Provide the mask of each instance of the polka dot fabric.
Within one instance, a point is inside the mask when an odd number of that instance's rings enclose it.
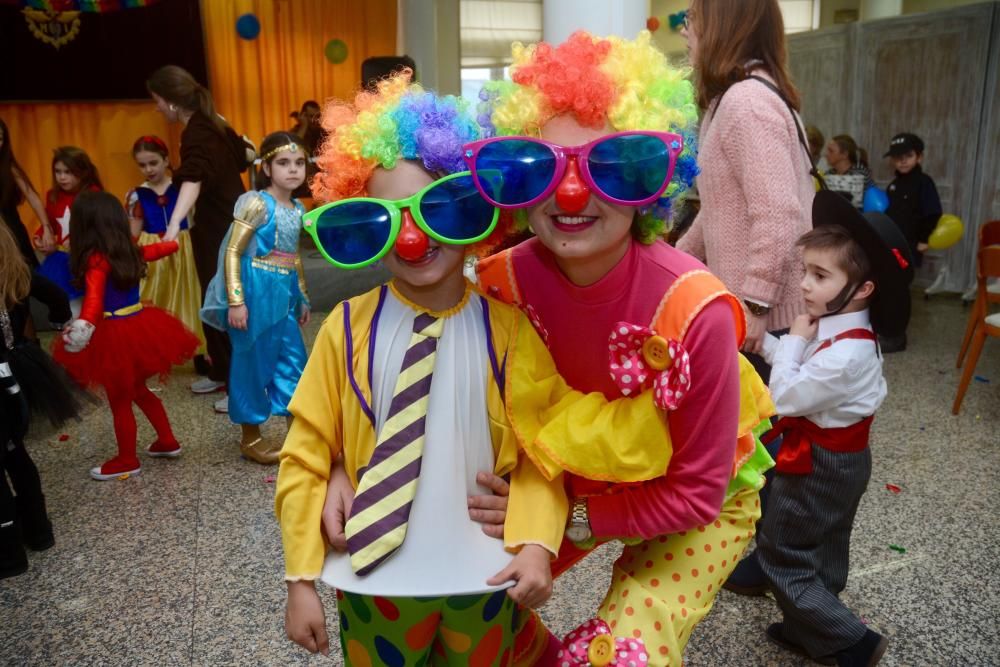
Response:
[[[586,667],[596,664],[618,667],[640,667],[648,664],[649,657],[642,639],[614,637],[607,623],[599,619],[592,619],[567,635],[558,654],[556,664],[560,667]]]
[[[614,635],[642,639],[649,656],[649,665],[661,667],[681,667],[684,648],[694,627],[709,611],[719,590],[741,557],[755,532],[755,524],[760,515],[758,491],[745,488],[726,501],[719,517],[712,523],[692,530],[664,536],[626,547],[613,568],[612,585],[597,615],[606,622]]]
[[[519,625],[516,607],[505,590],[480,595],[416,598],[359,595],[341,591],[337,592],[341,642],[347,665],[354,667],[413,667],[431,664],[466,665],[473,667],[507,667],[512,663],[515,628]]]
[[[691,368],[689,355],[681,343],[675,340],[664,341],[669,357],[669,366],[661,371],[652,368],[647,360],[644,348],[647,342],[657,334],[651,329],[620,321],[610,335],[608,345],[610,375],[624,397],[635,395],[652,386],[655,390],[654,401],[659,408],[665,410],[675,410],[689,390],[691,381]]]

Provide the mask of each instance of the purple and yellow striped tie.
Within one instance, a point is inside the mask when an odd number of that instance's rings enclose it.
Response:
[[[413,331],[394,390],[389,411],[370,461],[361,478],[345,529],[352,568],[360,576],[368,574],[397,550],[403,544],[421,465],[427,412],[438,339],[443,331],[444,320],[421,312],[414,320]]]

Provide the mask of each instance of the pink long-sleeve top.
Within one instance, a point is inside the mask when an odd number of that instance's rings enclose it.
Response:
[[[665,476],[651,481],[610,486],[567,474],[569,490],[572,496],[587,496],[590,521],[595,537],[650,537],[683,531],[708,523],[718,516],[730,477],[735,451],[739,406],[739,378],[736,337],[730,306],[719,300],[707,306],[690,326],[684,342],[691,358],[692,388],[678,409],[668,415],[674,450]],[[618,321],[651,327],[658,305],[677,277],[689,271],[706,268],[697,260],[661,242],[648,246],[633,242],[623,259],[599,281],[583,288],[573,284],[560,271],[551,252],[535,238],[511,250],[511,263],[522,300],[549,346],[559,372],[577,391],[600,391],[609,399],[622,397],[609,375],[608,339]]]
[[[711,104],[700,127],[698,188],[702,207],[688,232],[677,242],[677,247],[704,261],[712,272],[739,298],[752,300],[772,306],[766,325],[772,331],[789,327],[796,316],[806,311],[799,286],[803,276],[800,250],[795,245],[799,237],[811,228],[811,206],[815,191],[805,150],[799,141],[794,118],[781,98],[763,83],[750,79],[732,85],[720,100]],[[760,69],[754,74],[768,78]]]

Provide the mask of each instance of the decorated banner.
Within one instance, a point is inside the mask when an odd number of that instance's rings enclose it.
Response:
[[[207,83],[202,26],[198,0],[0,0],[0,60],[18,65],[0,69],[0,101],[148,99],[145,83],[147,76],[161,65],[174,64],[185,68],[201,82]]]

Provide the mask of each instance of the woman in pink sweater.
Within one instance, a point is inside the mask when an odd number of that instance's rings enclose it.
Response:
[[[702,205],[700,213],[676,247],[702,259],[733,293],[743,300],[747,309],[748,331],[743,351],[756,355],[761,350],[764,332],[786,329],[805,308],[799,287],[803,272],[796,240],[810,229],[809,213],[814,192],[809,154],[800,141],[801,122],[791,109],[799,109],[799,96],[787,73],[783,22],[777,0],[692,0],[683,33],[687,37],[691,63],[698,75],[698,103],[706,111],[700,127],[698,187]],[[766,382],[767,374],[762,359],[752,359]]]
[[[777,0],[692,0],[683,32],[688,41],[690,60],[698,75],[698,102],[705,111],[700,130],[698,186],[702,204],[700,213],[676,247],[700,258],[745,303],[748,333],[742,348],[766,383],[771,369],[760,355],[764,332],[785,333],[796,316],[806,311],[800,286],[804,272],[796,240],[811,229],[811,206],[815,190],[810,174],[815,172],[797,113],[800,99],[787,71],[783,20]],[[767,591],[767,582],[753,552],[740,562],[724,587],[740,594],[759,595]],[[760,493],[762,516],[767,510],[768,485]],[[780,439],[768,447],[772,457]]]

